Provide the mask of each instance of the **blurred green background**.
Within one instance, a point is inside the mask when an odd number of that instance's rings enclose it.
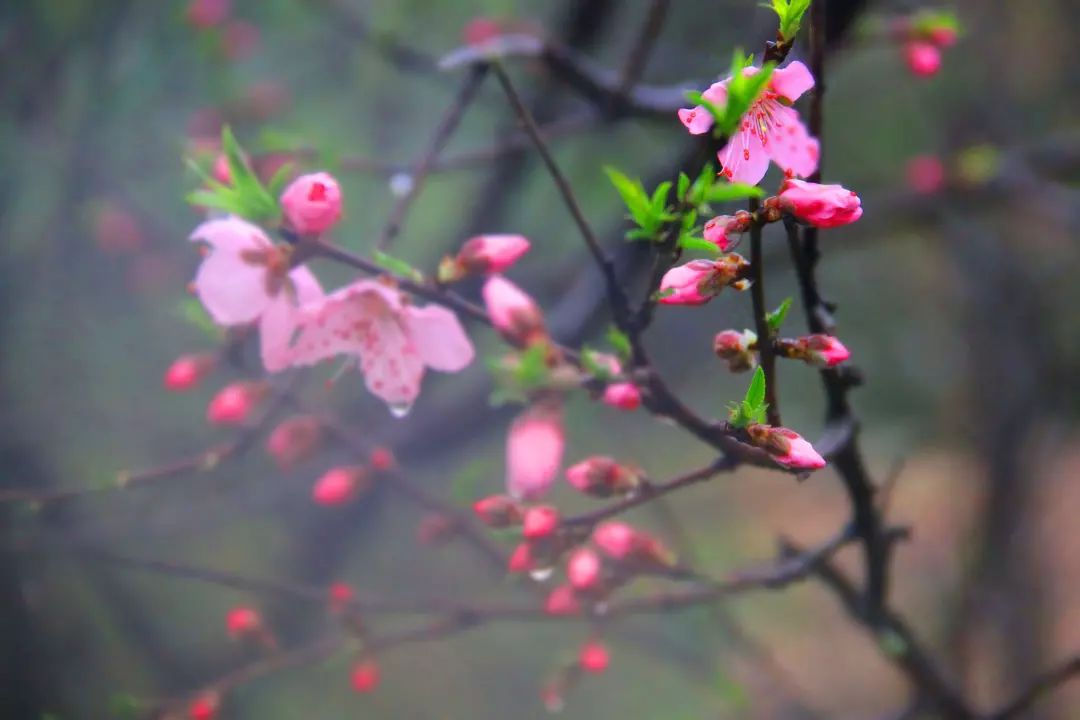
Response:
[[[895,567],[895,599],[959,685],[986,707],[1006,699],[1037,671],[1080,646],[1080,555],[1074,517],[1079,506],[1077,251],[1080,79],[1074,65],[1080,7],[1073,1],[952,3],[965,30],[936,77],[919,80],[906,71],[899,46],[879,32],[885,18],[917,7],[907,2],[828,2],[855,23],[831,48],[823,141],[825,178],[859,191],[867,212],[858,225],[825,233],[821,273],[843,337],[868,381],[855,397],[876,478],[903,460],[890,517],[915,528]],[[175,356],[215,344],[191,317],[185,287],[200,259],[186,238],[201,216],[182,200],[198,181],[182,162],[229,122],[247,149],[260,156],[304,148],[303,166],[329,169],[341,179],[347,213],[333,240],[367,254],[394,201],[383,164],[406,166],[417,158],[460,82],[458,75],[400,66],[385,49],[395,41],[435,58],[462,44],[462,27],[478,16],[549,34],[610,68],[620,67],[648,10],[648,1],[235,0],[226,26],[200,30],[185,19],[187,3],[110,0],[10,0],[0,8],[0,349],[0,483],[5,487],[69,488],[113,482],[116,473],[186,457],[223,438],[204,422],[204,405],[225,376],[186,396],[163,392],[160,375]],[[43,508],[3,507],[4,717],[104,718],[121,694],[151,700],[183,696],[253,657],[226,639],[222,616],[237,602],[258,604],[288,645],[333,629],[322,608],[104,564],[84,551],[92,548],[316,585],[340,580],[393,597],[520,598],[514,583],[493,577],[464,546],[426,547],[416,539],[422,513],[381,488],[343,510],[318,508],[309,501],[311,481],[342,456],[330,451],[283,474],[257,444],[239,461],[210,472]],[[785,592],[735,599],[718,615],[698,610],[621,622],[611,636],[612,667],[573,691],[563,714],[571,718],[884,717],[906,705],[904,682],[825,591],[810,582]],[[223,718],[542,718],[539,687],[588,635],[584,625],[500,624],[437,643],[403,647],[381,659],[384,686],[368,697],[350,692],[348,657],[245,684],[225,700]],[[531,152],[431,177],[392,252],[427,270],[475,232],[523,232],[534,248],[510,275],[543,302],[559,339],[600,341],[607,317],[596,309],[597,277],[548,177]],[[430,374],[414,413],[396,422],[352,374],[325,390],[321,373],[304,386],[313,404],[343,413],[366,439],[393,445],[410,477],[457,502],[501,488],[507,408],[488,408],[489,376],[480,361],[458,377]],[[843,524],[848,508],[838,481],[827,469],[800,485],[779,474],[742,471],[674,496],[667,507],[714,575],[772,556],[778,534],[817,543]],[[600,168],[607,163],[649,179],[669,177],[688,141],[675,116],[604,123],[551,142],[590,219],[611,248],[622,244],[622,211]],[[727,67],[732,48],[760,49],[776,21],[750,0],[681,1],[672,4],[643,81],[701,86]],[[718,416],[745,386],[709,354],[713,332],[751,325],[748,296],[726,295],[702,309],[664,308],[647,338],[661,369],[696,410]],[[568,463],[597,452],[636,462],[658,479],[709,462],[707,447],[642,413],[620,414],[576,395],[568,408]],[[495,84],[488,82],[450,143],[447,155],[483,148],[513,132],[512,116]],[[590,107],[533,62],[515,61],[510,73],[542,121],[579,115]],[[779,377],[785,423],[813,439],[821,429],[820,385],[810,368],[786,364]],[[768,228],[767,293],[773,305],[796,290],[780,228]],[[937,154],[947,167],[945,188],[931,195],[913,192],[904,178],[908,160]],[[1080,695],[1073,689],[1040,706],[1038,717],[1077,717]],[[493,333],[476,326],[470,331],[484,357],[501,352]],[[565,509],[596,507],[560,486],[554,496]],[[328,287],[352,276],[324,263],[313,268]],[[632,518],[663,533],[663,519],[644,509]]]

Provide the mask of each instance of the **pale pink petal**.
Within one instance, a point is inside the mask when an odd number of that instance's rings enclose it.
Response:
[[[312,272],[303,265],[292,270],[289,275],[292,285],[291,291],[282,290],[268,304],[260,320],[261,357],[267,372],[278,372],[293,364],[292,341],[298,330],[298,325],[301,316],[300,307],[306,304],[316,302],[323,297],[322,288]]]
[[[545,406],[534,406],[515,419],[510,428],[507,443],[507,490],[511,496],[520,499],[535,499],[546,493],[557,477],[562,461],[565,443],[561,413],[558,409]]]
[[[359,349],[361,370],[365,378],[365,383],[369,391],[387,403],[395,415],[402,416],[407,412],[419,394],[425,366],[410,338],[402,318],[396,313],[384,312],[374,314]]]
[[[290,271],[289,276],[294,288],[297,304],[302,305],[319,300],[324,296],[324,292],[319,282],[313,273],[305,266],[301,265]]]
[[[790,101],[795,101],[803,94],[814,86],[815,80],[807,67],[801,61],[794,61],[784,68],[776,69],[773,74],[770,81],[772,89]]]
[[[769,159],[758,136],[758,132],[751,128],[749,117],[743,116],[741,131],[730,139],[723,149],[717,154],[722,167],[722,174],[730,181],[755,185],[761,181],[768,169]]]
[[[772,160],[785,172],[791,171],[796,177],[806,177],[817,171],[819,152],[818,140],[810,136],[795,110],[789,107],[777,104],[772,108],[773,122],[766,140],[765,148]]]
[[[374,280],[360,280],[320,299],[307,303],[302,307],[297,336],[293,345],[291,363],[301,365],[310,365],[341,354],[359,355],[361,345],[366,342],[371,330],[374,316],[397,312],[400,307],[399,293]]]
[[[225,250],[212,250],[199,267],[193,283],[194,291],[215,322],[225,326],[252,322],[263,313],[271,299],[267,291],[266,268],[243,261],[241,256]]]
[[[230,217],[212,220],[200,224],[192,233],[188,240],[206,242],[216,251],[224,251],[234,254],[238,254],[246,250],[269,249],[273,244],[261,228],[239,218],[230,216]]]
[[[422,360],[428,367],[444,372],[459,372],[471,363],[476,353],[456,314],[445,308],[435,305],[429,305],[422,308],[408,307],[405,311],[410,335],[414,345]]]
[[[692,135],[698,135],[703,134],[711,128],[714,122],[712,114],[703,106],[696,106],[695,108],[678,110],[678,118]]]

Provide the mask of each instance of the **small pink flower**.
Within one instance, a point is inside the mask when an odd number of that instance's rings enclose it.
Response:
[[[666,272],[661,281],[659,303],[664,304],[699,305],[706,303],[721,292],[723,288],[729,285],[738,287],[741,276],[750,264],[739,255],[732,253],[713,260],[698,259],[671,269]]]
[[[613,559],[620,560],[628,558],[639,545],[639,533],[628,524],[616,521],[610,521],[599,524],[594,531],[592,537],[593,542],[606,554]]]
[[[196,228],[190,240],[207,242],[210,250],[198,269],[193,285],[194,291],[215,322],[225,326],[243,325],[259,320],[262,361],[269,372],[278,372],[288,366],[289,343],[295,331],[299,305],[322,298],[322,289],[314,275],[304,266],[290,268],[291,249],[275,246],[260,228],[237,217],[207,221]]]
[[[510,267],[530,249],[530,243],[524,236],[511,234],[492,234],[473,237],[463,245],[456,258],[456,262],[466,273],[479,274],[501,273]]]
[[[551,536],[559,526],[560,520],[560,514],[554,506],[536,506],[527,509],[524,513],[522,524],[522,536],[528,540],[538,540]]]
[[[825,466],[826,462],[810,443],[804,439],[797,433],[787,428],[755,424],[747,427],[747,433],[754,444],[766,450],[777,464],[790,469],[801,470],[816,470]]]
[[[595,551],[588,548],[578,548],[570,556],[567,562],[567,577],[571,586],[577,591],[590,591],[596,589],[600,580],[602,567],[600,558]]]
[[[326,506],[341,505],[353,499],[366,483],[366,474],[363,468],[359,466],[339,466],[329,470],[318,479],[312,489],[312,499],[318,504]]]
[[[285,419],[276,426],[267,438],[266,449],[282,470],[289,470],[298,463],[312,456],[319,447],[322,437],[322,426],[316,417],[303,415]]]
[[[730,248],[733,243],[728,234],[735,219],[733,216],[724,215],[713,218],[705,223],[703,233],[705,240],[715,244],[722,252],[726,252]]]
[[[774,71],[769,83],[741,119],[738,131],[719,153],[723,176],[734,182],[757,184],[765,176],[771,158],[784,172],[803,177],[810,175],[818,168],[819,142],[811,137],[791,104],[814,85],[814,78],[803,63],[796,61]],[[692,134],[703,134],[712,127],[713,118],[704,106],[679,111],[679,118]],[[704,98],[720,108],[727,103],[728,78],[713,85],[703,93]],[[747,77],[760,72],[760,68],[748,67],[742,71]]]
[[[489,527],[498,528],[508,527],[521,523],[524,513],[520,505],[511,498],[504,495],[493,495],[476,501],[473,505],[473,511],[482,522]]]
[[[316,235],[325,232],[340,220],[342,213],[342,198],[338,182],[326,172],[320,172],[297,177],[283,192],[280,199],[287,225],[294,231],[302,235]]]
[[[507,489],[510,496],[519,499],[535,499],[545,494],[556,478],[560,468],[565,445],[565,437],[561,409],[552,405],[542,404],[532,406],[514,420],[509,430],[506,453],[507,473]]]
[[[836,184],[822,184],[807,182],[795,179],[787,179],[779,195],[781,207],[801,221],[819,228],[831,228],[853,223],[862,216],[861,200],[856,193]]]
[[[228,17],[231,10],[231,0],[192,0],[187,7],[187,21],[197,28],[205,29],[220,24]]]
[[[602,402],[607,405],[619,409],[629,411],[636,410],[641,404],[641,393],[637,386],[629,382],[620,382],[607,385],[602,396]]]
[[[213,354],[205,353],[183,355],[175,360],[166,371],[163,377],[163,384],[166,389],[173,392],[183,392],[194,388],[207,376],[212,372],[216,364],[216,358]]]
[[[729,329],[716,334],[713,346],[714,352],[719,358],[727,361],[731,372],[741,372],[754,368],[757,363],[757,354],[754,349],[757,342],[757,334],[750,330],[738,331]]]
[[[933,155],[919,155],[910,159],[906,166],[906,178],[908,186],[916,193],[924,195],[934,194],[941,190],[944,184],[945,176],[945,167],[939,158]]]
[[[917,40],[913,40],[905,43],[903,48],[905,61],[913,74],[919,77],[929,77],[935,75],[940,69],[942,62],[940,50],[933,43]]]
[[[533,299],[504,277],[496,275],[486,281],[482,292],[489,316],[495,329],[510,343],[518,347],[525,347],[537,341],[546,339],[547,335],[542,312]]]
[[[381,675],[379,667],[373,660],[363,660],[353,667],[351,678],[351,684],[354,691],[358,693],[368,693],[374,691],[380,683],[381,679]]]
[[[593,456],[574,465],[566,470],[566,477],[569,483],[580,492],[599,497],[608,497],[615,494],[624,494],[632,492],[640,486],[641,478],[639,472],[620,464],[610,457],[600,456]]]
[[[555,587],[548,595],[545,601],[544,611],[549,615],[558,616],[575,615],[580,614],[582,609],[579,601],[572,586],[566,584]]]
[[[262,619],[258,611],[250,607],[244,606],[239,606],[230,610],[226,616],[226,629],[229,636],[235,639],[253,635],[262,629]]]
[[[598,641],[594,640],[587,643],[580,648],[578,661],[581,668],[586,672],[593,674],[603,673],[609,667],[610,657],[607,648]]]
[[[311,365],[328,358],[340,355],[357,358],[368,390],[388,404],[392,413],[399,417],[407,413],[418,396],[426,367],[443,372],[458,372],[470,364],[474,356],[474,349],[456,315],[448,309],[435,305],[420,307],[410,304],[398,290],[379,281],[364,279],[355,282],[303,307],[298,320],[294,342],[286,357],[294,365]]]
[[[239,425],[247,422],[252,412],[262,401],[266,397],[267,389],[265,385],[259,382],[239,381],[228,385],[221,389],[211,400],[207,408],[207,420],[213,424],[220,425]]]

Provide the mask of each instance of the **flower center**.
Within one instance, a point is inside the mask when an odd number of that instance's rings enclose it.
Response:
[[[325,184],[321,182],[314,182],[308,192],[308,200],[314,202],[321,202],[327,200],[327,188]]]

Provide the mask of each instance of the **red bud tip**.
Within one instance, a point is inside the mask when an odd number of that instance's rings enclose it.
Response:
[[[238,425],[246,422],[254,408],[262,398],[263,393],[260,384],[248,382],[237,382],[226,386],[219,391],[210,402],[207,409],[207,418],[211,423],[221,425]]]
[[[380,682],[380,671],[378,666],[373,660],[365,660],[357,664],[352,671],[351,682],[353,690],[359,693],[366,693],[374,691],[378,686]]]
[[[473,505],[473,510],[476,516],[487,526],[497,528],[507,527],[521,522],[523,515],[521,507],[512,499],[504,495],[493,495],[476,501]]]
[[[163,386],[168,390],[174,392],[183,392],[195,388],[212,370],[215,364],[214,356],[207,354],[188,354],[177,358],[166,371],[163,377]]]
[[[205,693],[195,698],[190,704],[188,710],[188,716],[190,720],[216,720],[220,701],[217,693]]]
[[[525,511],[522,527],[522,536],[530,540],[538,540],[549,536],[559,527],[560,517],[558,510],[551,506],[536,506]]]
[[[598,641],[590,641],[581,647],[579,654],[579,663],[581,668],[586,672],[596,674],[603,673],[608,667],[610,659],[609,653],[606,647]]]
[[[234,639],[243,637],[251,634],[262,628],[262,620],[260,614],[252,608],[244,606],[240,606],[230,610],[226,617],[226,627],[228,635]]]
[[[600,581],[602,566],[599,555],[590,548],[579,548],[572,553],[567,563],[567,576],[570,583],[575,589],[585,591],[595,589]]]
[[[330,469],[316,481],[312,491],[313,500],[319,505],[330,506],[344,504],[353,498],[357,492],[364,475],[364,469],[356,466],[343,466]]]

